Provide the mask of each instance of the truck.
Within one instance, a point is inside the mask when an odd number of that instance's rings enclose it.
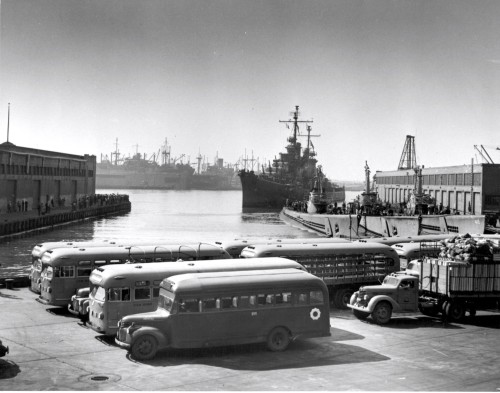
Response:
[[[441,256],[436,258],[426,257],[421,260],[412,261],[405,271],[394,272],[385,277],[381,285],[363,286],[351,296],[348,307],[352,309],[355,317],[363,320],[370,316],[377,324],[385,324],[389,322],[393,313],[407,313],[419,311],[425,315],[434,316],[441,314],[442,318],[447,321],[461,321],[468,312],[471,317],[475,316],[477,310],[492,309],[498,309],[500,298],[500,252],[497,247],[490,256],[474,256],[464,260],[453,259],[448,256]]]

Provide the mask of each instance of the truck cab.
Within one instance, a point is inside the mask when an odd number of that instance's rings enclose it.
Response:
[[[379,324],[385,324],[389,322],[393,312],[399,313],[412,312],[418,311],[419,289],[419,280],[418,276],[409,274],[405,272],[397,272],[386,276],[381,285],[363,286],[351,296],[348,307],[352,309],[355,316],[359,319],[365,319],[371,315],[373,320]]]

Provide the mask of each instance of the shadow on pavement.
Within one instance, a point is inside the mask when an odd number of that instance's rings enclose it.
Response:
[[[11,361],[3,359],[0,359],[0,380],[3,379],[7,379],[16,377],[20,372],[20,370],[19,366],[15,363]],[[0,386],[0,390],[2,390],[1,388]]]
[[[358,363],[367,363],[385,361],[391,359],[387,357],[360,347],[334,342],[333,337],[317,339],[299,340],[291,343],[287,350],[280,352],[274,352],[268,351],[265,344],[253,344],[237,346],[196,349],[167,349],[160,351],[154,359],[147,361],[136,361],[127,354],[126,356],[129,361],[137,363],[144,363],[151,366],[162,367],[176,366],[190,364],[198,364],[235,370],[258,371],[263,371],[306,368]]]

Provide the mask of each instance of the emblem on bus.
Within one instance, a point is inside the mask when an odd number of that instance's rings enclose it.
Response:
[[[317,308],[311,309],[310,316],[312,320],[317,320],[319,319],[321,315],[321,311]]]

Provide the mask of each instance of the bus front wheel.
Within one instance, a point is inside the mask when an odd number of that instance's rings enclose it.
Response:
[[[289,333],[285,328],[281,327],[276,327],[269,333],[267,341],[267,346],[269,350],[275,352],[280,351],[284,351],[288,346],[290,342],[290,337]]]
[[[154,358],[156,354],[158,348],[158,344],[156,338],[151,335],[143,335],[136,339],[134,343],[131,348],[131,354],[134,359],[139,360],[148,360]]]

